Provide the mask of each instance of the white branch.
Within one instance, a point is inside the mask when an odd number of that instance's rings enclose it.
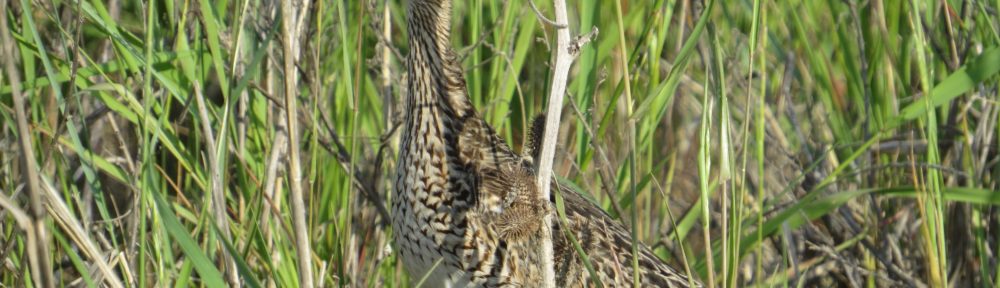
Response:
[[[557,140],[561,110],[566,88],[569,69],[573,61],[574,56],[571,52],[571,41],[565,0],[553,0],[555,15],[557,38],[555,67],[546,116],[541,152],[539,156],[538,176],[537,180],[540,190],[540,201],[548,202],[550,198],[553,160],[555,152],[555,145]],[[542,242],[541,253],[543,280],[542,287],[556,288],[552,237],[552,214],[550,213],[543,218],[543,229],[541,229]]]

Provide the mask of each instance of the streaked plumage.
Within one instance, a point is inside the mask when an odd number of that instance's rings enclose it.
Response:
[[[538,190],[535,186],[533,165],[542,123],[537,120],[523,156],[514,153],[479,116],[467,98],[461,67],[449,45],[451,0],[410,0],[408,16],[410,50],[407,61],[409,79],[402,136],[392,203],[392,225],[395,245],[404,266],[414,280],[429,274],[425,287],[505,286],[530,287],[540,284],[539,243],[538,233],[542,216],[552,211],[553,204],[538,202]],[[564,233],[570,232],[589,255],[601,281],[608,286],[626,286],[632,283],[632,243],[629,233],[601,209],[575,192],[553,184],[553,193],[561,193],[565,201],[568,225],[556,224],[553,233],[557,280],[560,287],[577,287],[590,286],[587,272],[581,259]],[[644,246],[640,245],[641,284],[659,287],[688,287],[688,278],[662,262]]]

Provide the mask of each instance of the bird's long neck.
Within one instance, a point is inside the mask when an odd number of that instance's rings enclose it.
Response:
[[[406,102],[407,110],[412,113],[420,109],[442,109],[453,116],[464,117],[475,113],[466,95],[465,83],[461,68],[450,45],[451,5],[451,0],[411,0],[408,13],[409,43],[408,69],[410,77],[408,86],[409,90]]]

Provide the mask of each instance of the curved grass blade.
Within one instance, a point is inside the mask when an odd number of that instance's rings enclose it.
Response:
[[[193,238],[188,233],[177,219],[175,214],[170,210],[170,206],[160,193],[151,193],[156,204],[156,208],[163,220],[164,228],[182,249],[184,253],[189,259],[200,276],[202,281],[206,287],[226,287],[225,283],[220,272],[214,265],[212,261],[206,256]]]

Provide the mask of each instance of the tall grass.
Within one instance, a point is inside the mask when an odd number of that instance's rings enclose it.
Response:
[[[599,31],[581,50],[571,72],[554,172],[559,181],[592,198],[663,258],[713,286],[838,286],[993,287],[1000,284],[1000,228],[999,142],[1000,1],[728,1],[657,0],[606,2],[570,1],[570,27],[576,36]],[[285,39],[283,5],[273,1],[177,1],[173,0],[19,1],[4,4],[10,40],[0,44],[14,52],[0,58],[17,69],[4,69],[0,82],[0,283],[5,286],[42,286],[48,279],[59,286],[206,286],[297,287],[306,265],[318,286],[410,287],[420,282],[419,275],[405,275],[393,251],[386,217],[395,166],[397,130],[406,89],[406,1],[313,1],[297,20],[298,39]],[[453,42],[465,68],[470,99],[505,140],[520,148],[530,119],[543,110],[553,64],[554,28],[537,18],[527,0],[454,1]],[[298,153],[305,211],[295,210],[287,160]],[[32,244],[46,248],[53,277],[31,270]],[[28,153],[16,143],[29,138],[35,171],[21,162]],[[304,231],[312,253],[303,258],[296,234]],[[23,109],[30,134],[17,130],[18,109]],[[296,228],[292,214],[304,212],[306,229]],[[534,1],[542,14],[551,15],[550,2]],[[282,51],[289,40],[299,41],[298,51]],[[38,175],[38,189],[26,184],[26,175]],[[42,200],[47,214],[27,213]],[[283,65],[288,52],[299,55],[293,66]],[[37,229],[50,234],[43,243],[31,235]],[[28,104],[16,108],[14,98],[21,93]]]

